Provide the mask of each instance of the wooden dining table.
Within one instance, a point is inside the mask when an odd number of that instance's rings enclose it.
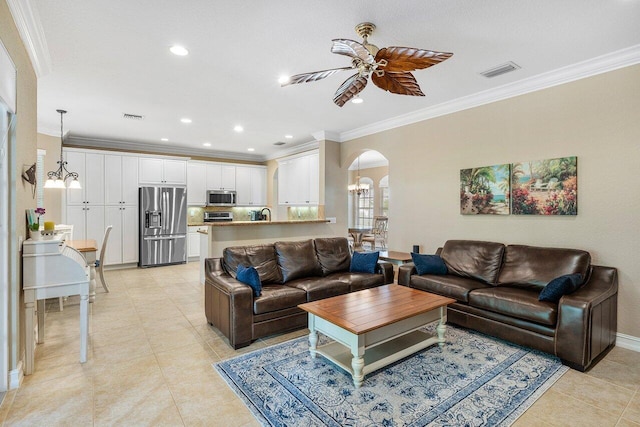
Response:
[[[75,249],[83,255],[90,269],[89,296],[89,302],[91,303],[95,301],[96,289],[96,278],[95,280],[96,272],[95,265],[98,247],[95,239],[80,239],[76,240],[69,240],[65,241],[66,245]]]
[[[354,227],[352,228],[348,228],[348,232],[352,237],[354,241],[354,245],[353,246],[355,251],[359,251],[363,249],[362,241],[365,234],[370,234],[373,230],[370,228]]]

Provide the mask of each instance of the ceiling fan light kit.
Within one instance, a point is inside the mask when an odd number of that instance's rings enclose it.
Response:
[[[348,101],[358,95],[366,86],[370,77],[374,84],[380,88],[391,93],[415,96],[424,96],[415,78],[410,71],[427,68],[437,64],[451,57],[454,53],[440,52],[428,50],[404,47],[388,47],[380,49],[367,41],[376,27],[373,23],[366,22],[358,24],[355,28],[356,33],[364,39],[362,43],[348,39],[334,39],[331,52],[351,57],[351,66],[294,75],[286,81],[282,80],[281,86],[317,81],[325,78],[344,70],[357,70],[357,73],[345,80],[335,93],[333,101],[337,105],[341,107]]]

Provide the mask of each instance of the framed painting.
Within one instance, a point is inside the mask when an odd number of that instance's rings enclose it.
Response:
[[[510,164],[499,165],[480,167],[460,170],[460,213],[464,215],[475,215],[479,214],[500,215],[509,215],[509,200]]]
[[[577,215],[577,156],[516,163],[511,165],[511,213],[517,215]]]

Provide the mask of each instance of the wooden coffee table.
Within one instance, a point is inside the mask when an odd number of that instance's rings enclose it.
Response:
[[[399,285],[386,285],[299,305],[299,307],[309,313],[309,330],[310,354],[314,359],[318,353],[341,367],[351,374],[356,388],[360,387],[366,374],[372,372],[436,343],[441,346],[445,343],[446,306],[456,300]],[[424,326],[438,320],[437,336],[418,330]],[[323,346],[317,347],[319,332],[335,340]]]

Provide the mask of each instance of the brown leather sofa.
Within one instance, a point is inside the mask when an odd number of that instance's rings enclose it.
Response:
[[[392,265],[385,262],[379,262],[376,266],[376,274],[366,273],[350,273],[351,252],[346,238],[318,238],[314,240],[225,248],[223,252],[223,258],[210,258],[205,260],[205,313],[209,324],[214,326],[228,338],[231,346],[236,349],[249,345],[253,340],[273,334],[307,327],[307,313],[297,307],[298,304],[392,283],[394,275]],[[261,296],[254,297],[252,288],[235,280],[238,264],[256,267],[263,287]]]
[[[446,275],[417,275],[414,264],[408,263],[399,268],[399,284],[453,298],[457,301],[447,307],[448,322],[478,331],[558,356],[564,364],[581,371],[586,370],[615,345],[617,324],[617,303],[618,283],[616,268],[591,265],[590,253],[581,250],[549,248],[475,241],[449,240],[438,251],[448,270]],[[547,283],[561,275],[579,273],[586,279],[577,291],[563,296],[558,303],[539,301],[537,296]]]

